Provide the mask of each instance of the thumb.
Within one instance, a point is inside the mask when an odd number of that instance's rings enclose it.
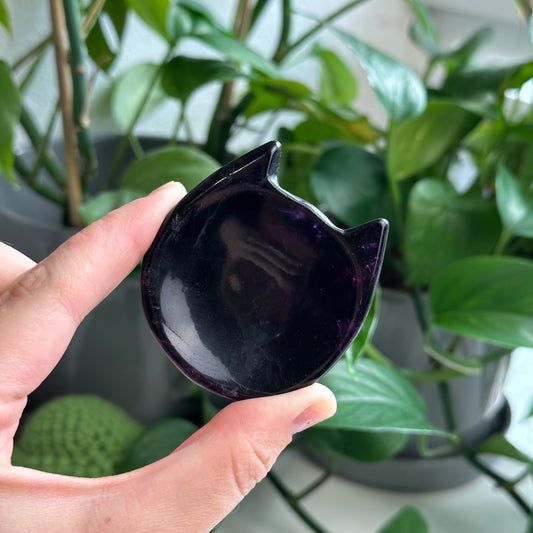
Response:
[[[237,402],[225,408],[169,456],[149,466],[116,478],[116,486],[107,488],[102,518],[121,509],[121,531],[164,531],[196,533],[209,531],[227,515],[268,472],[281,452],[291,441],[292,435],[333,415],[336,409],[336,402],[332,392],[319,383],[303,389],[280,395]],[[128,494],[134,494],[136,498],[128,500]]]

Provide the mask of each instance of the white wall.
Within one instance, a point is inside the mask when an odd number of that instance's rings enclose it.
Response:
[[[495,39],[484,51],[479,60],[488,61],[512,61],[532,56],[525,26],[520,24],[511,0],[483,0],[484,9],[475,15],[457,14],[447,10],[455,0],[428,0],[430,4],[439,4],[434,16],[441,32],[443,46],[448,47],[463,39],[476,28],[489,24],[495,26],[493,5],[507,14],[496,25]],[[413,16],[404,0],[373,0],[362,4],[343,19],[342,26],[366,41],[409,65],[418,72],[423,72],[425,58],[409,41],[406,30]],[[5,31],[0,30],[0,55],[12,61],[50,32],[47,2],[32,0],[6,0],[12,16],[14,38],[10,40]],[[165,44],[136,20],[130,20],[122,53],[115,69],[119,71],[140,60],[159,60],[165,53]],[[30,109],[42,125],[46,123],[57,95],[54,88],[55,66],[50,52],[28,93]],[[354,58],[332,35],[325,32],[321,37],[323,44],[338,49],[357,73],[360,84],[357,108],[378,122],[384,122],[384,117]],[[218,93],[212,86],[197,92],[191,104],[190,117],[197,140],[204,137],[209,117]],[[273,2],[262,23],[251,36],[251,45],[260,50],[273,50],[278,35],[271,30],[278,27],[280,2]],[[161,107],[139,125],[137,132],[151,134],[170,134],[177,111],[175,104],[169,103]],[[322,16],[344,4],[346,0],[331,0],[326,4],[320,0],[294,0],[295,10]],[[236,4],[236,0],[208,0],[209,8],[229,25]],[[317,77],[312,61],[307,61],[291,72],[291,76],[309,83]],[[98,132],[114,127],[105,109],[100,108],[93,113],[93,131]],[[295,36],[304,31],[312,22],[302,16],[293,29]],[[185,43],[181,50],[185,53],[196,53],[197,43]],[[99,77],[96,87],[100,90],[105,86],[105,77]],[[19,143],[24,143],[24,137],[18,136]],[[213,54],[210,50],[204,48],[204,53]]]

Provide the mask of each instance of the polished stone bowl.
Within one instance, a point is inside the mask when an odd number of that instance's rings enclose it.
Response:
[[[371,304],[384,254],[388,225],[385,220],[379,219],[349,230],[338,229],[316,208],[284,191],[276,182],[281,148],[278,142],[270,142],[229,163],[207,178],[184,197],[166,219],[143,261],[141,285],[144,310],[153,334],[174,363],[192,381],[227,398],[238,399],[276,394],[296,389],[315,382],[342,356],[360,330]]]

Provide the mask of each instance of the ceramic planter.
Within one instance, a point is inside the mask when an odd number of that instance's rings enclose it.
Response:
[[[30,396],[29,409],[55,396],[72,393],[95,393],[122,407],[134,417],[146,424],[171,414],[178,399],[188,391],[188,382],[172,365],[150,333],[143,314],[138,279],[128,278],[84,320],[59,364],[41,386]],[[62,211],[58,206],[40,196],[22,183],[20,191],[13,190],[5,179],[0,179],[0,239],[18,249],[36,261],[41,260],[75,232],[62,225]],[[117,147],[119,138],[100,138],[96,143],[99,162],[103,174]],[[158,139],[147,139],[144,143],[149,147],[158,145]]]

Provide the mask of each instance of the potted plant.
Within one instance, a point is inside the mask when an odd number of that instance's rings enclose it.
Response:
[[[488,36],[487,31],[478,32],[453,51],[441,51],[430,15],[420,1],[408,0],[415,16],[410,36],[428,57],[427,72],[422,76],[335,25],[343,14],[364,2],[353,0],[312,23],[306,32],[293,36],[294,14],[289,0],[281,2],[281,23],[272,55],[261,54],[245,43],[270,2],[239,1],[232,29],[225,28],[201,2],[95,1],[86,6],[72,0],[52,1],[54,43],[60,82],[66,89],[59,99],[63,119],[65,168],[49,147],[56,113],[41,133],[24,106],[23,92],[50,42],[48,38],[12,65],[0,61],[1,169],[10,181],[46,198],[37,200],[68,226],[82,226],[115,207],[178,175],[188,189],[232,156],[235,136],[252,131],[259,118],[282,119],[278,137],[285,147],[279,181],[284,188],[318,206],[341,226],[355,225],[377,217],[389,218],[392,230],[382,278],[382,297],[376,299],[363,329],[344,358],[324,380],[337,394],[340,411],[329,421],[303,435],[319,451],[365,461],[380,461],[405,451],[410,435],[418,435],[422,455],[460,454],[476,468],[500,483],[524,512],[532,513],[511,480],[504,480],[479,457],[484,453],[507,455],[530,465],[532,460],[513,447],[501,434],[505,425],[503,400],[499,395],[487,427],[464,436],[476,423],[457,423],[456,383],[501,371],[510,348],[533,345],[532,200],[528,148],[532,133],[532,112],[508,105],[507,93],[531,79],[532,63],[480,70],[471,62],[475,51]],[[109,158],[97,157],[87,125],[88,96],[81,61],[106,74],[110,111],[121,131]],[[116,73],[112,68],[117,52],[108,31],[110,23],[120,43],[127,17],[137,16],[166,43],[167,52],[159,64],[141,63]],[[357,81],[335,51],[322,47],[318,38],[323,29],[331,31],[358,60],[388,118],[387,128],[379,127],[352,107]],[[407,338],[420,337],[416,347],[424,361],[408,368],[398,358],[400,342],[387,349],[384,328],[398,321],[388,314],[395,301],[418,319]],[[188,110],[193,92],[210,83],[219,86],[219,96],[204,140],[191,138]],[[135,128],[145,114],[168,99],[176,103],[175,131],[169,140],[138,139]],[[315,61],[320,73],[317,88],[287,77],[287,64],[299,59]],[[444,420],[428,419],[426,402],[412,383],[429,383],[439,400]],[[11,151],[13,132],[21,126],[34,146],[36,154],[25,159]],[[272,482],[312,530],[322,530],[274,474]],[[197,422],[213,409],[208,399],[193,390],[186,407]],[[218,52],[217,59],[182,52],[181,44],[189,39]],[[7,188],[10,205],[20,210],[29,202]],[[4,3],[0,0],[0,20],[9,30],[9,19]],[[12,72],[27,67],[18,88]],[[430,83],[434,69],[444,72],[443,78]],[[0,225],[0,238],[17,243],[4,233],[8,225]],[[288,111],[300,121],[283,122]],[[488,343],[472,347],[471,339]],[[437,450],[428,437],[438,437]],[[70,228],[52,246],[76,229]],[[101,368],[93,372],[101,380]]]

